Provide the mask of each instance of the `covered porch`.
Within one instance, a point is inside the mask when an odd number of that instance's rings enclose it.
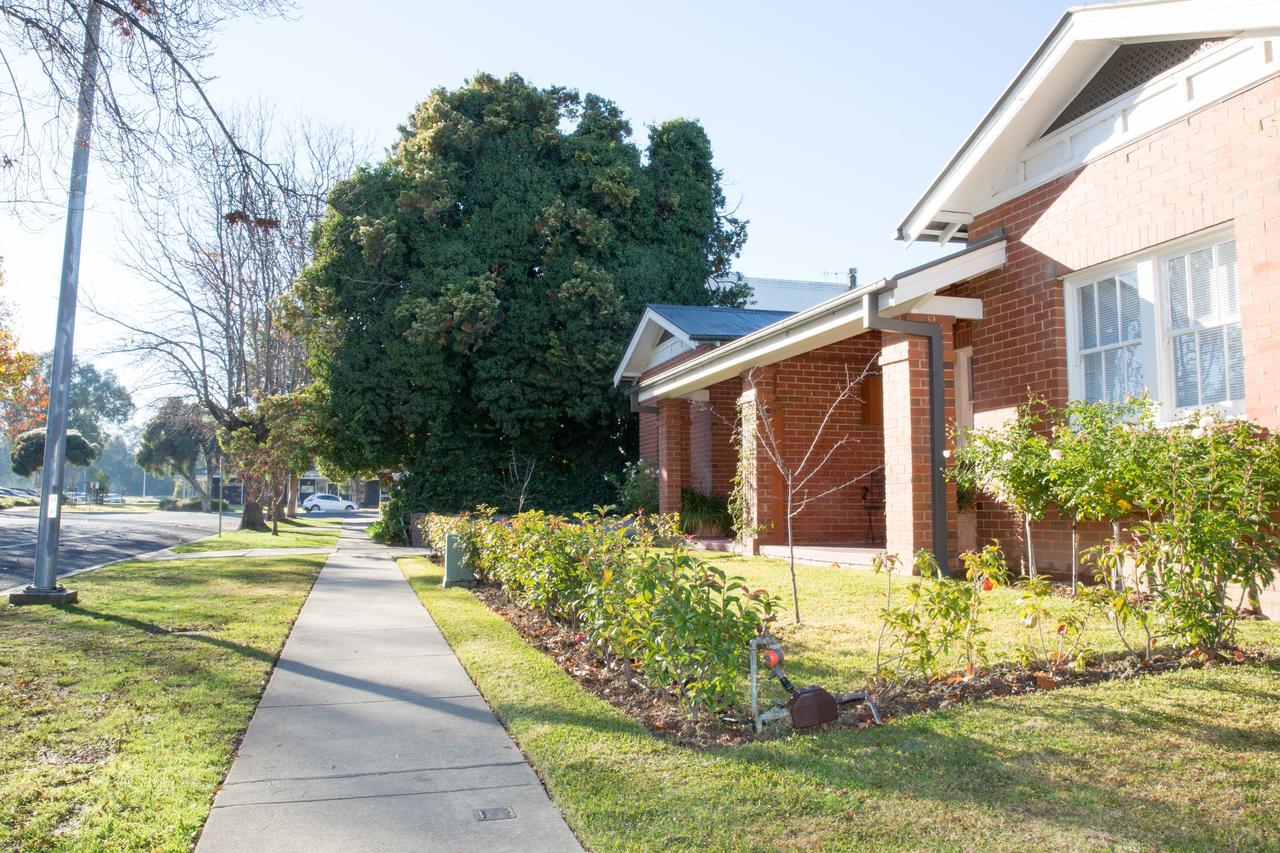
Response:
[[[789,523],[800,562],[868,569],[874,554],[888,550],[908,562],[918,549],[932,549],[946,563],[957,553],[955,532],[946,521],[956,507],[955,488],[940,481],[945,465],[941,439],[956,410],[956,328],[983,316],[980,300],[937,295],[938,290],[1004,265],[1004,235],[996,234],[944,259],[862,287],[740,337],[650,368],[634,378],[634,399],[641,418],[642,456],[657,464],[662,512],[678,512],[684,490],[695,489],[724,499],[737,490],[744,529],[733,546],[744,552],[786,557]],[[706,542],[713,549],[730,548],[725,542]]]

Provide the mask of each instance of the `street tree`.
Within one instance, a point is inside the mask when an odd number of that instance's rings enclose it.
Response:
[[[64,186],[63,155],[77,121],[86,58],[97,70],[89,84],[96,107],[92,132],[94,156],[122,185],[163,186],[163,171],[180,160],[188,145],[201,140],[223,146],[238,163],[246,179],[267,165],[258,153],[242,141],[214,107],[206,87],[211,78],[203,69],[217,33],[234,17],[275,17],[291,8],[287,0],[3,0],[0,4],[0,164],[0,201],[23,213],[57,210],[49,205],[52,188]],[[86,39],[86,30],[94,17],[103,22],[96,38]]]
[[[643,153],[619,107],[604,98],[560,87],[538,88],[515,75],[502,79],[482,73],[456,90],[437,89],[414,110],[386,159],[338,185],[316,238],[317,258],[298,286],[309,320],[306,343],[327,416],[324,454],[346,471],[400,471],[388,514],[400,518],[413,510],[466,508],[482,502],[506,505],[533,494],[548,509],[573,509],[609,501],[608,472],[621,472],[634,433],[626,397],[610,389],[610,376],[644,303],[740,304],[745,294],[739,279],[714,287],[708,281],[731,279],[729,269],[745,238],[745,225],[728,213],[709,140],[697,122],[679,119],[652,127]]]
[[[68,394],[67,428],[76,430],[91,443],[102,444],[109,433],[122,427],[132,416],[135,409],[131,395],[112,370],[100,370],[92,364],[77,360],[73,364]],[[36,423],[43,423],[48,393],[51,354],[46,353],[36,357],[36,376],[29,378],[3,407],[7,420],[14,425],[11,435],[23,430],[15,428],[22,424],[28,429]]]
[[[138,465],[149,473],[161,476],[178,476],[189,484],[201,500],[202,511],[210,512],[212,487],[212,474],[217,456],[218,445],[215,428],[206,411],[200,405],[177,398],[168,398],[143,428],[135,458]],[[202,466],[206,472],[205,481],[201,482],[197,472]]]
[[[22,477],[29,477],[41,468],[44,460],[45,429],[39,428],[20,433],[13,441],[11,447],[11,461],[13,472]],[[68,430],[66,434],[66,459],[68,464],[80,467],[88,467],[98,456],[99,448],[89,442],[78,431]]]
[[[255,107],[236,115],[234,127],[259,150],[271,152],[279,184],[263,180],[247,186],[241,179],[237,156],[216,146],[192,145],[186,171],[166,187],[137,200],[142,213],[124,248],[126,265],[156,292],[152,304],[129,311],[97,312],[118,324],[125,332],[115,351],[129,354],[147,367],[156,381],[198,402],[221,433],[229,435],[248,429],[259,443],[267,439],[265,420],[255,413],[264,400],[304,388],[310,380],[301,341],[292,325],[305,315],[291,288],[313,256],[309,235],[323,214],[329,190],[352,170],[364,150],[349,134],[314,123],[276,124],[267,108]],[[247,484],[242,527],[261,527],[263,513],[253,496],[263,492],[258,484]]]
[[[254,503],[268,508],[273,536],[278,534],[278,522],[285,514],[285,501],[298,472],[309,467],[316,459],[317,444],[314,438],[317,408],[314,396],[309,389],[264,398],[252,412],[246,411],[240,415],[246,425],[225,435],[223,442],[244,483],[253,490]],[[265,527],[265,520],[261,517],[254,520],[259,528]]]

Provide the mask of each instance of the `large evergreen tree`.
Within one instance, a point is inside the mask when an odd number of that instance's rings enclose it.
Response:
[[[458,90],[436,90],[417,109],[384,163],[360,171],[331,194],[331,212],[317,231],[317,260],[300,283],[312,361],[327,412],[326,456],[346,471],[403,471],[392,511],[458,509],[485,502],[509,506],[507,467],[533,465],[531,500],[537,505],[560,509],[589,506],[609,497],[604,474],[619,469],[634,438],[626,397],[610,387],[610,377],[644,303],[741,304],[743,287],[709,287],[713,278],[725,278],[745,238],[745,224],[728,215],[707,135],[696,122],[679,118],[652,128],[643,157],[619,108],[607,100],[561,88],[536,89],[517,76],[500,79],[482,74]]]

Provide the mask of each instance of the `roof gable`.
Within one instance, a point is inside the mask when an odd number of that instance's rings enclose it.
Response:
[[[636,379],[649,368],[673,359],[703,343],[719,344],[742,337],[790,316],[794,312],[705,306],[649,304],[642,314],[614,376],[614,385],[620,384],[624,379]]]
[[[967,240],[967,227],[974,215],[1189,112],[1194,111],[1240,87],[1232,83],[1243,73],[1257,79],[1280,72],[1273,46],[1262,41],[1280,34],[1280,5],[1270,0],[1122,0],[1070,8],[899,226],[899,240]],[[1185,89],[1157,103],[1153,97],[1165,93],[1124,86],[1126,82],[1145,79],[1142,67],[1128,77],[1113,74],[1124,61],[1145,55],[1150,65],[1147,82],[1175,73],[1167,68],[1158,71],[1160,51],[1140,49],[1141,44],[1199,42],[1200,46],[1172,66],[1214,65],[1206,52],[1243,57],[1229,75],[1208,67],[1199,87],[1187,79]],[[1085,95],[1094,79],[1101,85],[1108,80],[1125,90],[1097,106]],[[1240,39],[1257,39],[1252,56],[1243,56]],[[1118,102],[1117,115],[1105,115],[1105,104]],[[1166,59],[1177,57],[1182,48],[1165,48]],[[1071,109],[1090,105],[1082,114]]]

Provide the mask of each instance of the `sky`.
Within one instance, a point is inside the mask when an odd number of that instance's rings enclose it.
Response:
[[[648,125],[675,117],[697,118],[709,134],[730,207],[750,222],[748,240],[735,268],[747,276],[842,281],[852,266],[864,283],[936,258],[944,251],[933,244],[905,247],[892,231],[1064,12],[1066,0],[992,0],[961,4],[942,0],[766,3],[741,0],[690,2],[450,2],[299,0],[287,20],[239,20],[226,28],[204,70],[217,78],[208,88],[221,107],[259,100],[276,105],[281,116],[308,116],[348,127],[371,142],[379,159],[414,106],[437,87],[457,87],[476,72],[518,73],[537,85],[563,85],[613,99],[631,121],[637,144],[645,146]],[[6,214],[0,218],[0,251],[21,346],[44,351],[52,346],[64,222],[56,218],[36,230]],[[102,308],[128,307],[150,296],[119,264],[121,223],[128,215],[113,190],[91,167],[81,278],[82,291]],[[119,332],[81,310],[76,331],[76,356],[115,370],[143,402],[160,392],[149,387],[146,367],[103,354]]]

